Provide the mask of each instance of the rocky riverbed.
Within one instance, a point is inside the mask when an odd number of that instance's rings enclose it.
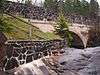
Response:
[[[9,71],[8,72],[8,73],[3,75],[12,75],[14,75],[12,74],[17,75],[100,75],[100,47],[97,47],[93,48],[80,49],[70,48],[66,48],[62,50],[65,51],[63,54],[55,52],[52,56],[48,56],[41,58],[37,60],[35,60],[27,64],[24,64],[20,66],[19,67]],[[0,74],[1,75],[2,75],[4,74]]]
[[[66,53],[61,57],[59,61],[60,63],[65,61],[67,63],[63,65],[65,66],[64,67],[70,71],[73,71],[77,73],[78,74],[71,74],[74,75],[100,75],[100,47],[96,47],[94,48],[89,48],[81,50],[82,49],[73,49],[75,48],[69,49],[65,49]],[[65,75],[67,75],[66,73]]]

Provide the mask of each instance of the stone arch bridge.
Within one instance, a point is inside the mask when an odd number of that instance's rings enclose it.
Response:
[[[4,56],[1,61],[3,62],[0,63],[1,69],[2,70],[4,71],[12,69],[19,66],[20,65],[30,62],[39,58],[43,56],[45,56],[49,54],[51,50],[52,51],[54,50],[58,49],[57,50],[61,49],[66,45],[65,41],[61,40],[57,40],[41,41],[18,41],[20,40],[16,41],[18,40],[13,41],[15,40],[10,41],[10,40],[6,42],[6,45],[5,54],[1,56]],[[74,38],[75,39],[71,42],[76,43],[72,45],[76,46],[74,45],[79,45],[80,47],[81,43],[84,47],[86,47],[88,38],[88,33],[89,27],[84,26],[86,25],[76,24],[75,23],[73,24],[70,26],[69,25],[69,29],[72,33]],[[44,32],[53,32],[54,30],[53,24],[54,25],[55,23],[54,22],[42,21],[32,20],[31,23],[35,26],[36,26],[41,30]]]
[[[90,27],[89,25],[79,24],[78,23],[74,23],[71,26],[69,26],[69,29],[73,35],[74,34],[73,37],[75,37],[74,40],[73,40],[74,46],[76,43],[75,42],[77,42],[77,46],[83,46],[85,49],[87,45],[88,37],[89,36],[88,31],[89,31]],[[38,27],[41,31],[43,31],[43,32],[53,32],[54,31],[54,26],[53,25],[55,25],[56,23],[52,21],[40,21],[40,20],[30,20],[30,23],[35,26]],[[28,19],[23,19],[28,22]],[[76,40],[76,41],[74,41],[74,40]],[[77,38],[76,37],[77,37]],[[76,39],[75,39],[76,38]]]

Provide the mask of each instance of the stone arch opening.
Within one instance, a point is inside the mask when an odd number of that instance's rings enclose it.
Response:
[[[73,38],[71,42],[71,47],[77,48],[80,49],[84,49],[84,44],[82,40],[79,35],[78,35],[75,33],[71,31],[70,32]]]

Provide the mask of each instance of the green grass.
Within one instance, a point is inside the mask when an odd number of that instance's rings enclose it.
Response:
[[[7,33],[4,33],[8,39],[9,40],[29,40],[31,38],[33,40],[47,40],[60,39],[60,37],[59,36],[54,34],[55,33],[48,33],[50,32],[45,33],[41,31],[37,28],[33,26],[32,27],[32,37],[29,38],[29,28],[30,24],[29,26],[28,24],[17,19],[13,17],[8,15],[4,15],[4,17],[3,17],[8,24],[9,24],[12,29],[13,30],[9,33],[5,32]],[[17,18],[19,18],[18,16]]]

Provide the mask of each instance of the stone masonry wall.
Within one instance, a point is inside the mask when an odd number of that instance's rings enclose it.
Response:
[[[19,66],[20,65],[31,62],[31,61],[35,60],[44,56],[46,56],[53,50],[58,50],[62,49],[65,45],[65,42],[62,40],[52,40],[48,41],[8,41],[6,44],[6,49],[7,47],[6,52],[5,61],[4,59],[3,64],[4,62],[3,67],[4,72],[5,70],[9,70]]]

